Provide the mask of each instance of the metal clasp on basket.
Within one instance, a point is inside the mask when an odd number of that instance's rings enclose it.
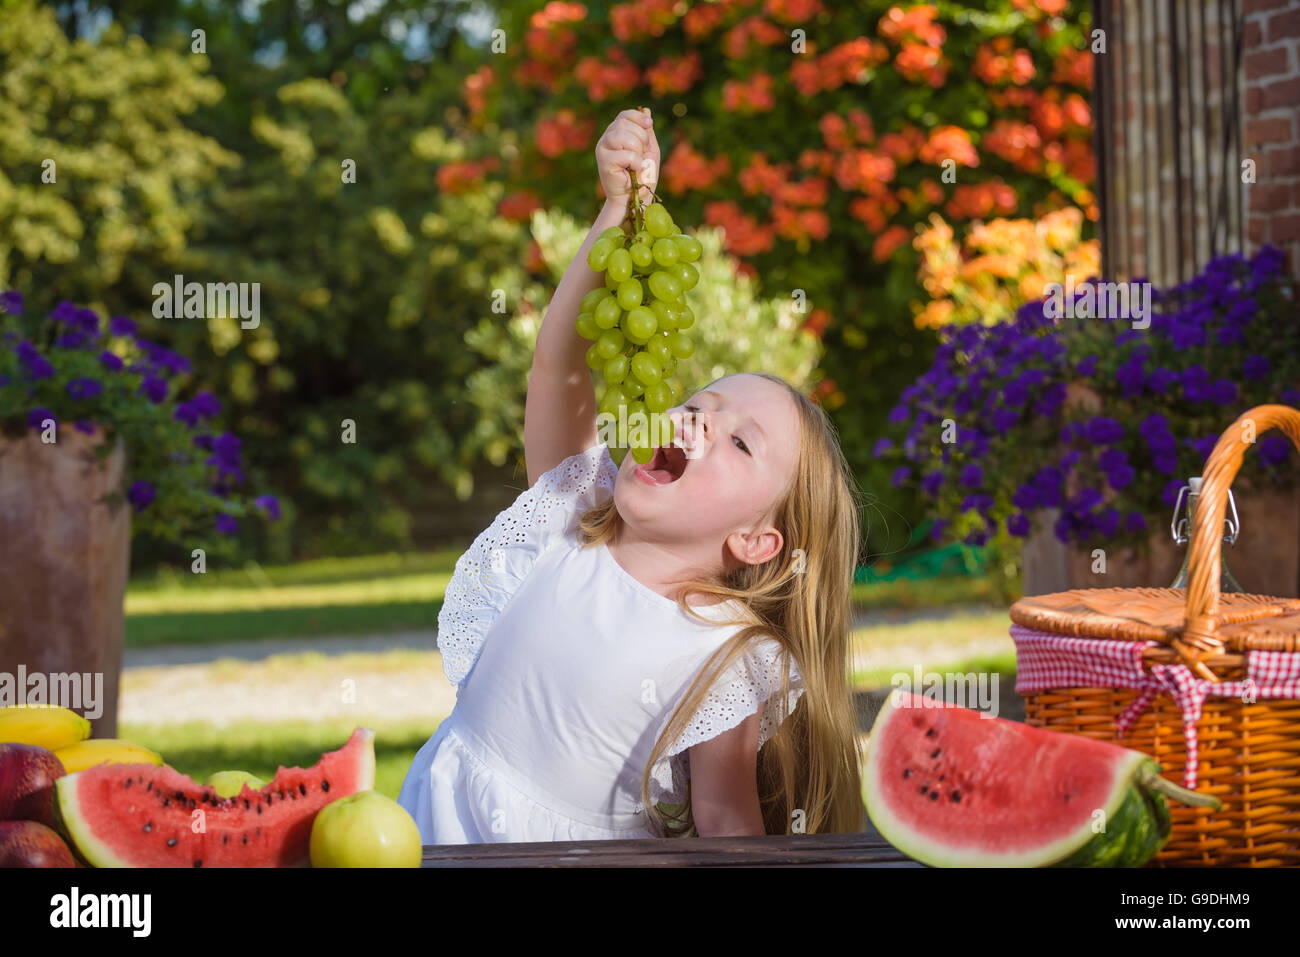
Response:
[[[1171,533],[1176,544],[1182,545],[1189,541],[1189,521],[1187,517],[1179,518],[1186,492],[1194,490],[1199,497],[1201,480],[1199,476],[1188,480],[1195,483],[1194,489],[1189,485],[1181,486],[1171,522]],[[1239,534],[1240,524],[1232,491],[1228,489],[1228,506],[1231,512],[1231,518],[1225,516],[1225,524],[1228,528],[1228,533],[1222,539],[1230,544],[1234,544]]]

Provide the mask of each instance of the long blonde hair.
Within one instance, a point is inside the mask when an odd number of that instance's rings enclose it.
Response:
[[[718,676],[763,637],[775,638],[783,648],[780,690],[775,695],[782,723],[760,750],[757,763],[758,791],[767,834],[859,832],[864,826],[857,731],[849,679],[850,590],[858,560],[861,498],[835,429],[820,406],[776,375],[749,372],[785,387],[795,402],[801,424],[797,462],[793,479],[775,506],[774,523],[785,539],[782,552],[761,565],[746,564],[712,579],[692,579],[684,582],[675,599],[684,612],[703,620],[687,603],[688,596],[702,594],[740,601],[750,618],[732,622],[741,629],[708,659],[655,744],[642,777],[641,800],[652,828],[662,836],[689,836],[695,832],[688,786],[685,803],[673,814],[650,802],[649,785],[651,769],[688,726]],[[581,515],[578,534],[583,548],[612,542],[623,522],[612,497]],[[804,678],[804,691],[792,713],[786,714],[791,660]]]

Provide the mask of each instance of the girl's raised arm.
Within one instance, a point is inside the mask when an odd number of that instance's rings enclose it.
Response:
[[[598,442],[595,393],[585,354],[590,344],[579,335],[575,326],[581,300],[587,293],[604,285],[602,276],[587,265],[588,251],[603,231],[624,221],[631,197],[631,169],[638,169],[638,182],[645,187],[642,198],[646,201],[657,180],[660,156],[648,112],[623,111],[607,129],[595,148],[598,170],[607,199],[584,242],[567,269],[549,305],[539,331],[529,375],[524,428],[525,454],[529,485],[570,456],[584,451]]]

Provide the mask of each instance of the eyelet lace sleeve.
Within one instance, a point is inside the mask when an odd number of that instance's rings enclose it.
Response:
[[[750,648],[718,678],[689,725],[652,769],[649,787],[652,803],[682,803],[685,799],[685,782],[690,776],[687,749],[735,727],[763,706],[759,732],[759,749],[778,730],[781,720],[779,697],[784,657],[780,643],[769,637]],[[792,713],[804,689],[803,678],[792,660],[785,715]],[[671,708],[659,730],[661,734],[672,714]]]
[[[474,665],[491,626],[541,556],[552,544],[575,533],[581,513],[612,495],[618,469],[604,442],[567,458],[547,472],[501,513],[458,559],[438,616],[438,644],[445,674],[454,685],[460,686]]]

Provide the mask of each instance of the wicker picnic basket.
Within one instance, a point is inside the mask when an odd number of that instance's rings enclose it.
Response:
[[[1173,828],[1168,843],[1151,863],[1155,866],[1300,866],[1300,599],[1220,592],[1220,553],[1229,488],[1256,436],[1276,426],[1300,449],[1300,412],[1284,405],[1260,405],[1242,414],[1220,437],[1203,470],[1200,501],[1192,516],[1188,588],[1084,588],[1022,599],[1009,609],[1017,650],[1017,691],[1024,695],[1027,724],[1116,742],[1155,757],[1167,778],[1223,801],[1219,811],[1170,803]]]

